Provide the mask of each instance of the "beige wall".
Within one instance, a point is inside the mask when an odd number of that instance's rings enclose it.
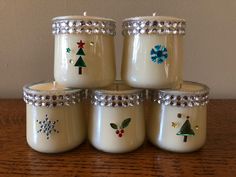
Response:
[[[83,11],[87,11],[89,15],[107,17],[117,20],[116,52],[117,68],[117,74],[119,79],[122,48],[121,21],[124,18],[134,16],[150,15],[155,11],[161,15],[175,16],[187,19],[187,34],[185,38],[185,52],[184,79],[206,83],[211,89],[211,98],[236,98],[236,61],[234,53],[236,50],[236,0],[118,0],[17,0],[0,0],[0,83],[0,98],[10,98],[21,97],[23,85],[30,82],[53,79],[53,49],[54,45],[53,36],[51,33],[51,18],[55,16],[66,15],[75,15],[82,14]]]

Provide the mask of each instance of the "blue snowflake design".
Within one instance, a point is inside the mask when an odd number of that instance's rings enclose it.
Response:
[[[152,47],[150,54],[151,54],[151,60],[155,63],[161,64],[162,63],[166,60],[168,56],[167,49],[165,46],[160,45],[156,45],[153,49]]]

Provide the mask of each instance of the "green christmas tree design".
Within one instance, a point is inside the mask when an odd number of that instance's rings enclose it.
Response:
[[[187,117],[187,119],[182,126],[180,130],[176,135],[183,136],[184,136],[184,137],[183,141],[186,142],[187,142],[187,137],[190,136],[194,136],[195,134],[192,128],[191,129],[191,125],[189,120]]]
[[[76,43],[78,44],[79,51],[78,49],[78,52],[75,54],[79,56],[79,57],[74,66],[79,67],[79,68],[78,72],[80,76],[82,73],[82,68],[85,67],[86,67],[86,65],[83,59],[83,56],[85,56],[85,54],[83,50],[85,44],[81,39],[80,42]]]

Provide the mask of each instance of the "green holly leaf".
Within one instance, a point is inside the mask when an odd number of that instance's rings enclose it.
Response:
[[[124,128],[122,129],[126,128],[129,124],[131,120],[131,118],[129,118],[125,119],[122,123],[121,128]]]
[[[110,126],[114,129],[118,129],[118,126],[114,123],[110,123]]]

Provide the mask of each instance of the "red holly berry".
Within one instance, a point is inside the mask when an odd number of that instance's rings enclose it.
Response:
[[[124,133],[124,130],[122,128],[121,133]]]
[[[119,137],[122,137],[122,134],[120,132]]]
[[[119,130],[116,130],[116,134],[119,134],[120,133]]]

